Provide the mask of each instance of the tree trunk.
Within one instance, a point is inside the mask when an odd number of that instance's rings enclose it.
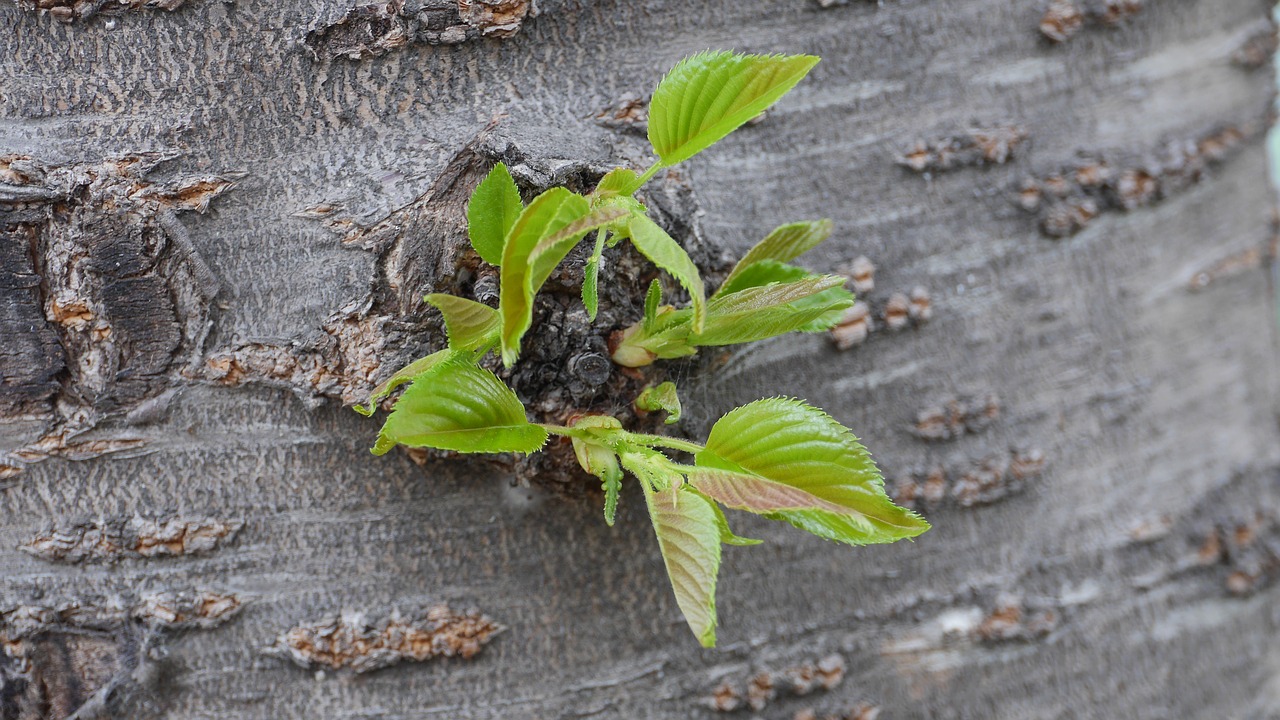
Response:
[[[159,0],[113,3],[20,0],[0,13],[0,667],[0,718],[645,718],[652,717],[1027,718],[1280,718],[1280,495],[1273,203],[1264,148],[1273,90],[1274,29],[1262,0],[1053,0],[728,1],[400,0],[355,8],[335,0],[268,4]],[[646,166],[644,95],[678,58],[707,47],[822,55],[812,75],[766,116],[656,183],[649,202],[711,272],[781,222],[831,216],[838,235],[802,260],[814,270],[849,269],[868,315],[827,336],[790,336],[659,370],[677,379],[688,412],[677,431],[700,440],[721,412],[764,395],[803,396],[855,430],[883,466],[892,494],[924,512],[935,528],[913,543],[848,549],[755,517],[735,518],[735,529],[766,544],[727,550],[719,587],[720,647],[701,650],[682,623],[639,495],[626,488],[615,528],[603,524],[598,482],[562,467],[369,452],[378,424],[349,410],[378,381],[440,341],[419,296],[435,286],[481,294],[489,281],[461,250],[462,207],[480,172],[504,158],[524,188],[589,184],[612,165]],[[611,328],[634,320],[639,264],[619,254],[604,269],[622,277],[594,331],[567,308],[540,314],[541,359],[518,386],[542,414],[630,402],[626,376],[592,366]]]

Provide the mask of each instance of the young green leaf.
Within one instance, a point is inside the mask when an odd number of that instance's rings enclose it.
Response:
[[[468,233],[473,247],[483,260],[497,267],[502,263],[504,241],[523,208],[518,189],[505,165],[499,162],[473,192],[467,207]]]
[[[476,351],[492,346],[497,340],[501,325],[499,313],[490,307],[474,301],[447,294],[429,294],[423,299],[440,310],[444,317],[450,348],[459,350]]]
[[[352,408],[360,414],[367,417],[372,415],[377,408],[378,403],[398,387],[413,380],[417,376],[427,371],[439,363],[459,355],[459,351],[452,349],[445,349],[416,360],[402,368],[374,389],[364,405],[356,405]]]
[[[660,492],[673,486],[673,482],[681,479],[682,475],[672,467],[672,461],[661,452],[636,442],[628,442],[617,448],[619,459],[623,467],[641,481],[644,486],[655,492]]]
[[[598,231],[593,252],[584,268],[584,282],[582,288],[582,299],[590,321],[594,323],[598,310],[598,274],[605,242],[607,235],[607,230]]]
[[[667,305],[657,310],[650,330],[646,330],[641,323],[634,324],[617,335],[611,356],[614,362],[625,367],[644,367],[659,359],[670,359],[692,355],[697,352],[690,339],[692,312],[688,308],[676,310]]]
[[[693,327],[695,331],[700,331],[704,324],[706,310],[705,289],[699,271],[685,250],[659,226],[645,215],[635,215],[630,219],[631,242],[641,253],[656,265],[670,274],[689,292],[694,312],[693,319]]]
[[[844,282],[843,278],[836,276],[811,276],[799,281],[752,287],[715,298],[708,305],[708,317],[704,332],[691,336],[690,343],[699,346],[712,346],[745,343],[804,329],[821,318],[828,318],[854,304],[852,295],[840,289]]]
[[[372,451],[376,456],[384,454],[397,444],[413,447],[428,447],[466,453],[535,452],[546,442],[547,434],[543,427],[528,423],[523,406],[513,391],[491,372],[474,365],[469,358],[457,357],[440,363],[414,378],[413,384],[398,401],[383,427]]]
[[[776,520],[784,520],[801,529],[824,538],[855,545],[885,543],[916,536],[929,529],[929,524],[915,513],[894,505],[883,489],[883,478],[866,450],[852,433],[820,410],[797,400],[774,398],[752,402],[725,415],[713,427],[705,449],[694,458],[699,470],[689,473],[689,481],[697,490],[730,508],[754,512]]]
[[[621,431],[621,423],[615,418],[607,416],[584,416],[573,423],[572,428],[589,431],[583,435],[572,435],[571,440],[576,458],[584,471],[601,479],[605,497],[604,514],[607,526],[613,527],[619,492],[621,487],[622,471],[616,454],[609,443],[610,433],[592,433],[589,429],[602,429],[608,431]]]
[[[721,555],[721,533],[714,504],[695,493],[684,491],[675,483],[667,489],[657,493],[646,487],[644,493],[665,565],[679,606],[691,630],[704,647],[714,647],[716,625],[715,590]]]
[[[815,247],[830,237],[833,227],[832,221],[828,219],[792,223],[778,227],[748,251],[736,264],[715,295],[721,295],[732,291],[734,281],[742,272],[763,260],[772,260],[781,263],[787,262]]]
[[[510,367],[518,356],[520,341],[532,322],[533,298],[553,270],[578,241],[589,232],[625,215],[625,210],[614,207],[604,207],[592,210],[586,198],[563,188],[552,188],[537,197],[521,214],[512,228],[506,241],[500,278],[499,312],[502,320],[501,343],[504,364]]]
[[[667,381],[657,385],[646,388],[636,399],[634,403],[638,410],[648,412],[665,411],[668,415],[664,424],[673,424],[679,420],[682,409],[676,386],[673,382]]]
[[[737,546],[752,546],[762,544],[763,540],[742,537],[737,535],[731,530],[726,516],[720,506],[703,495],[711,504],[716,513],[717,525],[719,530],[721,543],[726,545]],[[688,492],[699,492],[691,485],[686,485],[682,488]]]
[[[662,299],[662,291],[660,281],[655,278],[650,284],[646,293],[644,309],[643,324],[643,328],[645,332],[652,332],[655,328],[655,324],[657,320],[658,309]]]
[[[753,287],[761,287],[774,283],[790,283],[805,279],[821,277],[798,267],[771,260],[759,260],[740,272],[730,281],[721,286],[713,298],[717,298]],[[841,287],[832,287],[813,295],[791,302],[789,306],[801,311],[820,306],[825,312],[813,320],[797,328],[798,332],[821,332],[829,329],[839,322],[846,308],[854,303],[854,295]]]
[[[685,160],[708,147],[762,112],[783,96],[803,78],[820,59],[814,56],[746,55],[723,51],[708,51],[691,56],[678,63],[660,82],[650,101],[648,137],[663,164],[669,166]]]
[[[633,170],[623,167],[619,167],[611,170],[600,180],[592,194],[594,197],[603,198],[632,195],[639,187],[638,176]]]
[[[750,288],[782,283],[789,283],[817,276],[802,268],[773,260],[759,260],[744,268],[735,268],[736,274],[725,281],[713,296],[713,299],[732,294]]]

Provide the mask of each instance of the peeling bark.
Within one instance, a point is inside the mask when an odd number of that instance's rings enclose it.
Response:
[[[33,556],[52,562],[116,562],[125,558],[145,558],[193,555],[208,553],[231,541],[242,526],[241,522],[204,518],[171,518],[160,520],[135,517],[128,521],[81,523],[59,528],[49,526],[18,547]]]
[[[210,326],[209,307],[220,286],[217,278],[191,244],[175,212],[207,212],[210,202],[233,186],[232,180],[217,176],[181,179],[165,183],[148,182],[147,175],[169,157],[155,154],[128,156],[94,163],[63,166],[47,165],[19,155],[0,159],[5,182],[0,188],[0,236],[8,254],[0,272],[12,278],[0,303],[0,311],[18,340],[16,353],[0,354],[0,383],[15,390],[4,393],[0,407],[45,422],[45,430],[39,438],[0,455],[0,472],[17,473],[23,466],[53,456],[81,458],[137,449],[144,441],[128,437],[77,439],[107,418],[128,413],[169,392],[179,369],[199,359]]]
[[[405,619],[396,612],[379,622],[371,622],[359,614],[348,615],[294,628],[281,635],[265,652],[289,659],[303,667],[349,668],[358,673],[381,669],[405,661],[419,662],[436,657],[471,659],[503,628],[476,610],[457,614],[446,606],[436,606],[414,619]]]
[[[453,45],[484,38],[509,38],[517,34],[526,19],[536,17],[538,12],[535,0],[388,0],[384,2],[356,6],[335,22],[317,25],[306,34],[306,45],[316,57],[362,60],[379,56],[414,43]]]

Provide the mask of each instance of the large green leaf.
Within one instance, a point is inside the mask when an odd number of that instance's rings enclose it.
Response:
[[[586,198],[563,188],[553,188],[540,195],[521,213],[506,239],[500,277],[499,311],[502,323],[501,342],[504,365],[511,366],[518,356],[520,341],[532,322],[533,298],[554,269],[574,245],[591,230],[602,226],[625,215],[625,210],[615,207],[605,207],[592,210]]]
[[[703,327],[706,312],[705,289],[699,271],[685,250],[659,226],[645,215],[633,215],[630,221],[631,242],[646,257],[656,265],[670,274],[689,292],[694,310],[693,319],[693,326],[696,332]]]
[[[513,391],[491,372],[474,365],[469,358],[454,358],[438,364],[414,378],[413,383],[398,401],[383,427],[372,453],[382,455],[399,443],[411,447],[428,447],[465,453],[533,452],[541,448],[548,435],[543,428],[528,422],[523,406]]]
[[[523,208],[518,189],[504,164],[499,162],[473,192],[467,207],[468,233],[474,249],[488,263],[497,266],[502,263],[504,242],[511,228],[515,223]]]
[[[475,351],[490,347],[496,342],[501,325],[500,317],[497,310],[478,302],[447,294],[428,294],[424,300],[439,309],[444,317],[450,347],[459,350]]]
[[[656,493],[645,486],[645,495],[663,559],[679,606],[691,630],[704,647],[714,647],[716,624],[715,591],[721,556],[721,531],[716,510],[713,504],[696,493],[682,490],[679,485],[673,484],[667,489]]]
[[[648,137],[663,164],[668,166],[682,161],[705,149],[765,110],[798,83],[820,59],[814,56],[746,55],[723,51],[707,51],[681,60],[660,82],[652,97],[649,110]]]
[[[894,505],[884,491],[881,473],[856,437],[824,412],[797,400],[773,398],[752,402],[725,415],[713,427],[705,449],[694,458],[700,470],[689,473],[689,480],[699,491],[728,507],[752,512],[785,522],[824,538],[855,545],[890,542],[919,535],[930,528],[927,522],[913,512]]]
[[[833,224],[828,218],[823,220],[792,223],[778,227],[748,251],[733,268],[716,294],[720,295],[733,291],[735,279],[744,271],[763,260],[769,260],[785,263],[804,253],[826,240],[832,234]]]
[[[845,280],[838,276],[811,276],[798,281],[748,288],[715,298],[708,304],[707,319],[704,330],[690,337],[690,343],[699,346],[709,346],[745,343],[805,329],[821,318],[829,318],[853,304],[852,294],[839,290]]]

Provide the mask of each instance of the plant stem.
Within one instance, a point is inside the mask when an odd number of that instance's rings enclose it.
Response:
[[[569,437],[585,438],[588,435],[580,429],[546,423],[536,423],[538,425],[551,434]]]
[[[596,239],[593,252],[588,262],[594,264],[599,264],[608,234],[606,228],[600,228],[597,233]]]
[[[637,183],[637,189],[642,186],[652,178],[657,172],[665,167],[662,161],[658,160],[639,177]]]
[[[705,446],[690,441],[664,436],[626,432],[627,438],[644,445],[664,447],[691,453],[697,453],[704,450]]]
[[[705,446],[691,441],[665,436],[638,433],[622,430],[617,432],[628,440],[640,445],[662,447],[696,454],[704,450]],[[538,423],[542,428],[552,434],[583,439],[592,439],[592,435],[584,429],[569,427],[546,423]]]

